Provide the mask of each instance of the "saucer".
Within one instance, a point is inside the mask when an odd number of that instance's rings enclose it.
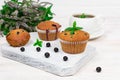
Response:
[[[102,29],[101,29],[97,31],[92,33],[91,35],[90,33],[90,40],[98,38],[104,34],[104,30]]]

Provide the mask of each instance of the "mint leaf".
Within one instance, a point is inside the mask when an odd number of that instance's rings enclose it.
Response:
[[[70,34],[73,35],[74,33],[74,31],[71,31]]]
[[[66,31],[71,31],[72,29],[72,27],[69,27],[64,30]]]
[[[87,17],[83,12],[80,16],[80,18],[86,18]]]
[[[74,21],[73,24],[73,28],[77,27],[76,26],[76,21]]]
[[[4,29],[3,34],[6,35],[9,33],[9,29]]]
[[[4,23],[2,23],[8,25],[8,28],[11,29],[16,29],[16,25],[17,26],[26,30],[29,32],[34,32],[36,31],[35,26],[39,25],[37,24],[43,21],[50,20],[52,19],[54,14],[53,14],[51,10],[53,5],[52,3],[48,2],[43,2],[43,3],[38,0],[39,1],[29,0],[5,0],[4,5],[1,7],[0,12],[1,13],[0,20],[3,19],[4,21]],[[5,35],[6,34],[8,33],[5,30],[4,32],[4,28],[7,26],[2,26],[1,31],[3,31]],[[33,2],[38,3],[38,6],[34,5],[33,6]],[[10,24],[13,22],[15,22],[15,24]],[[21,23],[25,24],[27,25],[21,25]],[[26,27],[27,26],[29,27]]]
[[[69,27],[64,30],[66,31],[70,31],[71,36],[72,35],[76,32],[75,31],[83,29],[82,27],[78,27],[75,25],[77,25],[76,21],[74,21],[72,27]]]
[[[34,43],[34,47],[35,46],[39,43]]]
[[[36,39],[36,41],[33,45],[33,46],[37,46],[42,47],[42,41],[41,41],[38,39]]]
[[[45,11],[47,9],[44,7],[39,7],[38,10]]]
[[[76,27],[75,30],[80,30],[84,28],[81,27]]]

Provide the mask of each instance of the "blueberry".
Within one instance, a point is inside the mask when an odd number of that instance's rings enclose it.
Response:
[[[50,55],[47,51],[45,54],[46,59],[47,58],[51,57],[50,56]]]
[[[63,58],[64,61],[67,61],[68,59],[67,55],[66,57],[65,55]]]
[[[36,50],[38,52],[40,52],[41,48],[39,47],[37,47]]]
[[[21,32],[17,32],[17,36],[19,33]]]
[[[54,52],[58,52],[59,50],[56,46],[54,49]]]
[[[22,47],[20,48],[21,52],[24,52],[26,50],[24,49],[26,48]]]
[[[64,33],[64,35],[67,35],[67,33]]]
[[[101,72],[102,68],[101,67],[97,67],[96,70],[97,72]]]
[[[46,43],[46,47],[50,47],[52,45],[49,43],[50,42]]]

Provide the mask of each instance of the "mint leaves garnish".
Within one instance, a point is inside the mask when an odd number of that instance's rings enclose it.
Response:
[[[41,41],[38,39],[36,39],[36,41],[33,45],[33,46],[37,46],[42,47],[42,41]]]
[[[86,18],[87,16],[83,13],[78,17],[81,18]]]
[[[75,31],[83,29],[82,27],[77,27],[76,24],[77,26],[76,21],[75,22],[74,20],[73,25],[74,26],[66,28],[65,31],[70,31],[71,36],[72,35],[76,32]]]
[[[36,30],[35,28],[38,24],[39,23],[43,21],[50,20],[52,19],[54,14],[51,10],[51,9],[53,5],[52,3],[48,2],[40,2],[40,0],[37,1],[33,0],[20,0],[22,1],[18,0],[5,0],[4,4],[0,10],[0,31],[4,32],[5,35],[11,30],[13,29],[20,28],[27,30],[29,32],[35,32]]]

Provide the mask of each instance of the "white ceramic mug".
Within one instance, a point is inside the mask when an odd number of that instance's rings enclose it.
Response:
[[[94,34],[94,33],[99,31],[100,29],[101,31],[102,26],[101,25],[103,24],[104,20],[101,16],[89,14],[85,14],[89,16],[85,18],[79,18],[74,16],[80,15],[82,14],[75,14],[71,16],[70,18],[69,25],[72,26],[73,22],[76,21],[77,22],[77,26],[83,27],[83,30],[87,32],[91,35]]]

